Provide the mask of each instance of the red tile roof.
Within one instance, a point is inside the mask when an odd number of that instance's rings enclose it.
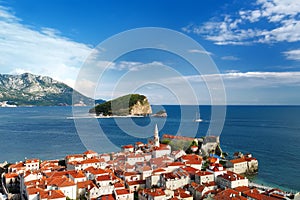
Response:
[[[119,182],[118,182],[114,184],[114,187],[117,188],[124,188],[125,187],[123,183]]]
[[[65,187],[74,186],[75,184],[72,180],[64,176],[60,177],[48,178],[47,181],[47,185],[54,185],[58,187]]]
[[[246,178],[236,173],[229,171],[228,171],[222,175],[217,176],[220,177],[229,181],[234,181],[242,179],[244,179]]]
[[[24,162],[27,164],[31,163],[35,163],[39,162],[39,159],[28,159]]]
[[[248,197],[253,198],[251,199],[262,200],[278,200],[278,198],[267,196],[259,193],[259,191],[255,189],[251,189],[251,190],[243,192],[243,194],[244,194]]]
[[[109,172],[105,170],[100,168],[97,169],[91,166],[91,167],[86,168],[84,171],[88,172],[95,175],[103,174],[107,174]]]
[[[233,189],[237,191],[239,192],[243,192],[248,191],[251,189],[249,187],[245,186],[240,186]]]
[[[9,166],[10,169],[15,168],[25,168],[25,166],[23,162],[18,162],[20,163],[13,164]]]
[[[134,181],[127,181],[126,183],[130,186],[135,185],[139,185],[146,184],[146,180],[138,180]]]
[[[217,194],[214,199],[219,200],[246,200],[248,199],[242,196],[240,196],[238,192],[233,190],[234,189],[226,189],[222,191]]]
[[[125,145],[121,147],[124,149],[130,149],[135,147],[132,145]]]
[[[213,173],[206,171],[198,171],[196,174],[196,175],[201,176],[213,175],[211,174]]]
[[[216,182],[214,181],[210,181],[212,182],[207,182],[202,184],[206,186],[206,187],[217,186]]]
[[[74,171],[68,171],[68,174],[72,176],[74,178],[85,178],[86,176],[85,175],[82,171],[78,171],[72,170]]]
[[[99,158],[90,158],[92,159],[88,159],[78,162],[78,164],[84,164],[99,163],[104,162],[106,161],[102,158],[98,159]]]
[[[188,166],[181,168],[186,171],[190,174],[194,175],[201,170]]]
[[[84,154],[86,155],[91,154],[96,154],[98,153],[92,150],[88,150],[83,153]]]
[[[100,182],[103,181],[108,181],[112,180],[112,177],[109,175],[103,175],[99,176],[95,179]]]
[[[94,181],[88,180],[83,182],[78,182],[77,184],[77,188],[88,188],[90,186],[91,189],[94,185],[95,186],[93,182]]]
[[[140,193],[154,197],[165,196],[165,193],[163,189],[159,188],[154,188],[152,189],[144,189],[139,192]]]
[[[115,190],[117,195],[131,194],[129,193],[131,192],[127,189],[117,189],[119,190]]]
[[[107,195],[101,195],[103,196],[96,198],[99,200],[115,200],[115,197],[111,194]]]
[[[81,158],[85,157],[81,154],[75,154],[71,155],[67,155],[66,158],[66,159],[75,158]]]
[[[43,199],[53,199],[64,198],[66,197],[61,190],[53,190],[47,191],[43,189],[39,188],[38,188],[32,187],[34,188],[28,188],[27,190],[29,195],[40,194],[40,198]]]
[[[7,173],[4,175],[6,179],[15,178],[19,177],[18,176],[18,174],[16,173]]]
[[[181,167],[185,166],[183,163],[179,162],[171,162],[173,163],[169,163],[168,166],[176,166]]]
[[[153,170],[152,174],[159,174],[164,173],[167,171],[161,168],[159,168],[154,170]]]
[[[66,197],[62,191],[60,190],[52,190],[47,192],[47,197],[43,197],[41,194],[42,199],[43,198],[51,199],[64,198]]]
[[[243,156],[242,158],[239,158],[235,159],[229,161],[234,164],[245,162],[247,162],[245,158]]]

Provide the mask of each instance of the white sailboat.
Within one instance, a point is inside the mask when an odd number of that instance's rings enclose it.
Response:
[[[198,113],[196,113],[196,117],[194,121],[197,122],[201,122],[204,121],[200,118],[200,114]]]

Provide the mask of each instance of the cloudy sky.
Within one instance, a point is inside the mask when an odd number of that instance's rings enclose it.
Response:
[[[128,53],[113,61],[101,60],[101,64],[110,65],[107,71],[102,77],[102,84],[98,84],[96,91],[90,92],[85,88],[94,83],[87,82],[80,84],[82,93],[99,98],[110,99],[113,90],[114,95],[121,95],[127,92],[114,84],[118,82],[124,87],[136,83],[135,90],[129,92],[140,92],[148,95],[152,103],[159,104],[196,103],[188,99],[190,90],[184,88],[187,84],[197,96],[197,102],[201,104],[211,104],[211,95],[204,80],[214,80],[216,76],[222,77],[224,84],[228,104],[300,104],[300,1],[284,0],[221,1],[215,0],[203,1],[191,0],[179,1],[170,0],[162,1],[138,0],[113,2],[93,0],[88,1],[36,0],[19,1],[15,0],[0,0],[0,74],[18,74],[26,72],[41,75],[46,75],[63,82],[71,86],[75,86],[77,76],[97,45],[114,35],[127,30],[143,27],[159,27],[171,29],[183,33],[195,40],[204,48],[203,52],[195,49],[190,49],[189,54],[205,54],[211,57],[218,69],[220,74],[198,74],[190,64],[183,59],[167,52],[144,50]],[[139,78],[152,77],[152,83],[139,85]],[[181,101],[177,100],[183,96],[187,98]],[[153,68],[153,77],[148,75]]]

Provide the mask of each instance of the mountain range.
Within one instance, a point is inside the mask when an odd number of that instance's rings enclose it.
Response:
[[[0,74],[0,101],[6,101],[12,104],[20,106],[58,106],[81,105],[81,106],[88,105],[94,105],[95,101],[91,98],[86,97],[77,91],[65,84],[61,82],[55,80],[49,77],[45,76],[34,75],[29,73],[23,73],[25,74],[16,75]],[[71,102],[74,96],[75,102]],[[99,100],[96,101],[99,102]]]

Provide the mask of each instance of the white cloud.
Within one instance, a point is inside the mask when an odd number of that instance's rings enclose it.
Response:
[[[203,50],[195,49],[191,49],[187,51],[190,53],[194,53],[205,54],[212,56],[210,55],[213,55],[213,53]]]
[[[158,66],[164,67],[168,67],[161,62],[155,61],[148,63],[137,62],[127,61],[121,61],[113,64],[109,67],[109,70],[127,71],[138,71],[143,70],[147,68],[150,68]]]
[[[0,52],[1,58],[0,69],[0,73],[13,73],[20,74],[18,73],[28,72],[41,75],[46,75],[73,86],[75,80],[80,67],[92,50],[92,48],[85,44],[73,41],[71,39],[61,36],[58,30],[46,27],[38,28],[40,27],[32,27],[28,26],[20,19],[18,19],[10,9],[0,6]]]
[[[222,60],[226,60],[235,61],[239,60],[239,58],[234,56],[225,56],[221,57]]]
[[[300,49],[295,49],[297,50],[292,50],[284,52],[283,53],[286,57],[287,59],[291,60],[295,60],[300,61]]]
[[[238,14],[225,15],[221,21],[214,18],[207,22],[199,26],[190,24],[182,29],[183,31],[190,32],[201,35],[207,39],[212,41],[216,44],[221,45],[247,45],[253,43],[265,43],[288,42],[295,42],[300,41],[300,1],[288,0],[283,1],[281,0],[257,0],[253,9],[236,11]],[[269,24],[263,26],[261,24]]]
[[[224,82],[226,87],[235,88],[255,88],[253,87],[260,88],[270,87],[287,86],[300,86],[300,72],[228,72],[230,73],[204,75],[188,76],[184,77],[188,80],[192,82],[203,82],[204,80],[213,82],[221,76]]]

